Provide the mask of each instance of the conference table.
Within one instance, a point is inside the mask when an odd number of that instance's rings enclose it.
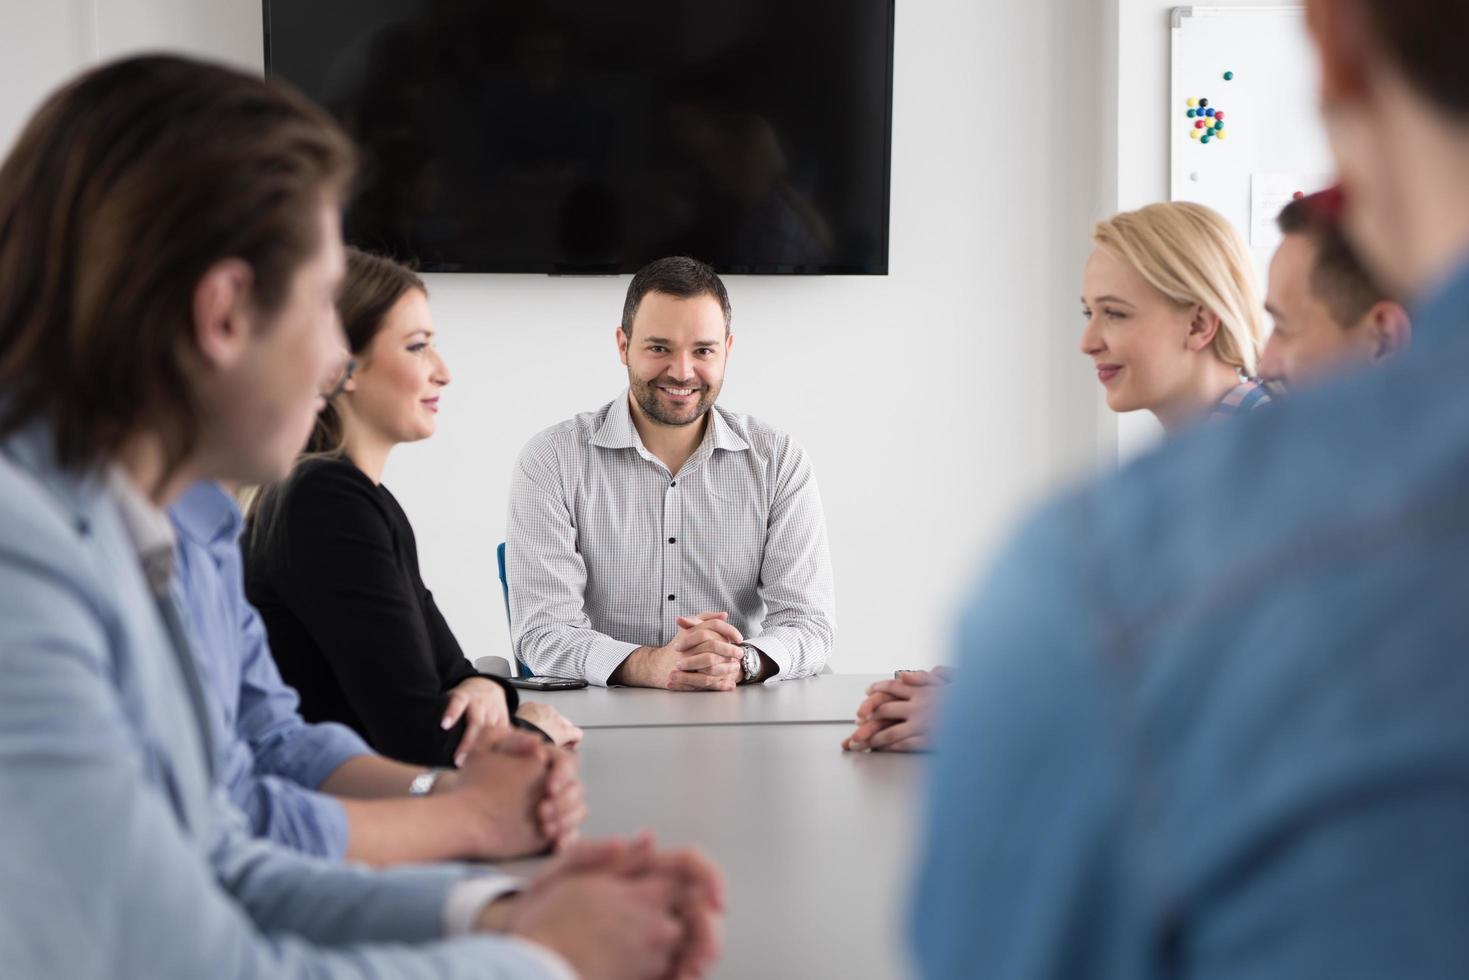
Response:
[[[726,876],[729,893],[724,956],[714,975],[723,978],[886,978],[910,975],[904,955],[903,920],[915,840],[922,756],[842,752],[840,747],[867,685],[882,676],[833,674],[713,694],[626,689],[525,693],[552,704],[587,731],[579,753],[590,810],[583,834],[593,837],[651,831],[662,846],[696,845],[714,858]],[[543,861],[514,862],[507,870],[530,875]]]
[[[548,702],[584,729],[780,724],[828,724],[851,723],[868,686],[890,674],[826,674],[800,679],[742,686],[731,692],[673,692],[642,688],[610,688],[590,687],[569,691],[522,691],[523,699]]]

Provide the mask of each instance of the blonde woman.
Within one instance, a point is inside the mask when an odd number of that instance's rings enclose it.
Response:
[[[1110,406],[1115,412],[1150,410],[1169,433],[1204,418],[1233,416],[1268,404],[1271,396],[1255,376],[1263,345],[1261,301],[1250,256],[1243,240],[1221,215],[1201,205],[1180,202],[1153,205],[1100,222],[1093,231],[1094,250],[1084,271],[1083,307],[1087,322],[1080,349],[1094,360]],[[841,744],[848,750],[921,751],[929,746],[935,705],[953,675],[945,667],[929,671],[904,671],[872,685],[857,710],[856,728]]]
[[[1234,416],[1269,404],[1270,396],[1255,376],[1263,345],[1261,300],[1250,255],[1242,238],[1219,213],[1195,203],[1175,202],[1148,206],[1098,223],[1093,232],[1094,249],[1084,269],[1083,310],[1086,321],[1080,350],[1093,359],[1110,408],[1117,412],[1150,410],[1168,433],[1205,418]]]

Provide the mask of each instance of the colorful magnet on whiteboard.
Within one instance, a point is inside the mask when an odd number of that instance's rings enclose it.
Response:
[[[1193,108],[1198,106],[1198,98],[1188,98],[1187,103],[1188,107]]]
[[[1201,139],[1201,143],[1208,144],[1211,140],[1211,136],[1206,133]]]
[[[1223,122],[1220,120],[1215,120],[1210,127],[1215,130],[1223,129]]]
[[[1211,108],[1204,110],[1205,116],[1210,117],[1214,117],[1216,114],[1216,110]]]
[[[1209,104],[1208,98],[1203,98],[1198,101],[1198,106],[1201,108],[1207,108]]]
[[[1193,109],[1189,109],[1186,114],[1188,118],[1195,118],[1197,115],[1197,110]]]
[[[1199,129],[1203,129],[1206,124],[1204,120],[1201,119],[1195,122],[1195,128]]]
[[[1190,129],[1189,132],[1190,138],[1196,140],[1200,139],[1201,135],[1201,131],[1197,129]]]
[[[1225,113],[1221,110],[1214,112],[1214,118],[1221,120],[1225,118]]]
[[[1219,129],[1214,134],[1216,138],[1222,140],[1226,138],[1226,134],[1223,129]]]
[[[1232,81],[1235,76],[1233,71],[1226,71],[1223,76],[1225,81]]]
[[[1303,191],[1297,191],[1292,194],[1293,200],[1300,200],[1304,199],[1306,195]]]

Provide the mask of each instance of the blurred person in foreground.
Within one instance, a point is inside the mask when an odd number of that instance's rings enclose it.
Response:
[[[174,534],[165,509],[195,481],[261,483],[283,476],[311,427],[343,345],[332,302],[342,279],[341,202],[353,169],[353,150],[333,123],[296,93],[263,79],[176,57],[151,56],[116,61],[78,77],[43,102],[0,167],[0,660],[6,681],[0,688],[0,964],[14,977],[659,977],[707,973],[717,953],[722,890],[717,871],[695,853],[659,854],[646,840],[573,846],[549,871],[526,883],[480,869],[442,865],[377,871],[311,859],[255,838],[218,783],[207,704],[176,598]],[[466,760],[491,782],[536,784],[549,749],[530,735],[508,732]]]
[[[1367,266],[1393,295],[1411,297],[1413,348],[1387,364],[1299,394],[1271,412],[1188,433],[1113,477],[1048,507],[1009,544],[961,620],[956,676],[941,720],[911,932],[921,976],[1042,979],[1056,977],[1461,978],[1469,964],[1469,848],[1463,847],[1469,811],[1469,610],[1461,594],[1469,573],[1469,182],[1469,66],[1460,39],[1469,34],[1469,6],[1455,0],[1307,0],[1307,20],[1321,59],[1321,101],[1344,189],[1344,229]]]

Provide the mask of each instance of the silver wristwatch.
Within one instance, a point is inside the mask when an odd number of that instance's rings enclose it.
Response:
[[[418,797],[430,795],[439,777],[444,770],[435,768],[426,771],[414,777],[408,791],[410,796]]]
[[[752,682],[758,680],[761,669],[760,651],[749,644],[741,644],[744,654],[742,661],[742,674],[744,682]]]

